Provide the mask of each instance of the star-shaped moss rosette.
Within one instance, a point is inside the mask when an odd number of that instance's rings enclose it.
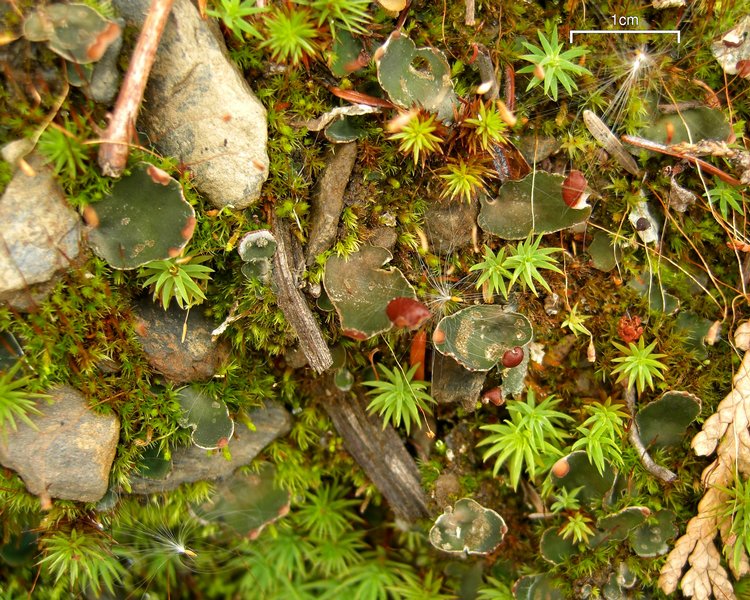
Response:
[[[93,250],[113,268],[122,270],[135,269],[151,261],[168,259],[179,255],[192,236],[196,222],[194,209],[184,198],[181,185],[164,171],[148,163],[142,162],[134,166],[130,175],[124,176],[114,184],[111,194],[102,201],[87,206],[84,215],[92,228],[89,234],[89,243]]]
[[[501,306],[489,305],[469,306],[440,320],[433,333],[433,342],[436,349],[441,353],[454,359],[469,370],[478,371],[486,371],[491,369],[509,353],[523,352],[523,346],[531,341],[533,333],[532,325],[527,318],[520,314],[506,311]],[[508,363],[508,367],[520,365],[524,359],[521,355],[515,365]]]
[[[392,259],[391,253],[385,248],[367,245],[345,258],[331,256],[325,264],[324,286],[329,298],[341,320],[341,326],[344,334],[354,339],[364,340],[389,330],[393,325],[386,312],[389,303],[396,298],[401,297],[416,299],[415,291],[401,272],[395,267],[386,268],[382,267]]]
[[[587,206],[579,209],[572,208],[566,204],[563,198],[563,185],[567,178],[561,175],[537,171],[518,181],[509,181],[502,185],[496,198],[482,197],[480,203],[481,207],[477,222],[482,230],[506,240],[518,240],[527,238],[531,233],[538,235],[560,231],[586,221],[591,213],[591,207]]]
[[[430,531],[429,538],[433,546],[445,552],[487,555],[494,551],[501,542],[507,530],[507,526],[501,516],[493,510],[484,507],[472,499],[464,498],[457,501],[454,507],[447,507],[442,515],[438,517]]]

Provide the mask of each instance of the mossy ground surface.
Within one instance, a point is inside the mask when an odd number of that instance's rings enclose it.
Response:
[[[482,427],[507,420],[508,408],[485,404],[468,413],[454,405],[437,406],[431,425],[436,437],[418,463],[434,517],[456,499],[470,497],[502,514],[509,530],[499,548],[488,557],[452,557],[429,546],[429,520],[404,528],[349,454],[325,412],[319,383],[308,368],[292,369],[285,358],[297,343],[269,285],[243,278],[236,244],[247,231],[269,227],[274,219],[287,219],[300,243],[309,235],[311,197],[331,146],[327,139],[298,125],[346,102],[332,94],[332,87],[383,98],[372,59],[343,78],[332,76],[333,36],[347,25],[326,7],[347,7],[343,0],[280,4],[249,20],[264,33],[273,31],[267,19],[283,14],[304,14],[310,46],[296,61],[285,49],[296,43],[276,35],[263,47],[251,36],[241,39],[223,28],[231,55],[268,111],[270,174],[257,205],[244,211],[216,210],[191,185],[190,166],[134,149],[130,161],[153,161],[180,180],[199,221],[185,254],[206,257],[213,271],[198,309],[220,322],[230,314],[241,315],[222,335],[231,343],[231,357],[208,386],[225,400],[240,429],[243,414],[273,398],[295,414],[292,432],[268,446],[257,460],[274,463],[279,484],[291,492],[291,513],[249,541],[197,520],[188,505],[209,495],[212,485],[202,482],[146,498],[128,496],[128,481],[147,444],[158,443],[164,452],[190,443],[190,430],[180,429],[176,389],[149,368],[133,330],[130,304],[145,293],[135,271],[116,271],[94,256],[73,267],[35,312],[24,314],[0,306],[0,331],[9,331],[22,343],[32,392],[65,382],[83,391],[95,411],[118,414],[123,428],[109,482],[118,495],[106,508],[58,500],[46,511],[11,470],[0,471],[2,530],[0,597],[68,598],[72,597],[193,598],[511,598],[510,588],[521,575],[551,572],[565,598],[596,597],[621,562],[637,576],[631,597],[662,597],[656,583],[662,558],[638,558],[626,543],[584,546],[563,565],[549,565],[539,554],[539,538],[548,526],[563,528],[574,516],[591,522],[629,505],[672,510],[681,533],[702,495],[699,475],[707,462],[692,455],[689,441],[728,390],[740,356],[729,341],[737,324],[748,316],[745,255],[727,243],[746,234],[744,187],[734,194],[740,206],[724,215],[706,199],[721,183],[687,166],[679,181],[699,198],[684,214],[669,208],[670,175],[682,161],[643,151],[638,158],[643,177],[632,177],[598,147],[581,119],[584,108],[601,114],[611,105],[621,109],[606,120],[615,133],[638,133],[654,121],[658,104],[715,105],[734,129],[737,149],[746,147],[748,80],[723,73],[709,46],[750,11],[747,2],[695,1],[685,7],[657,10],[641,2],[476,2],[476,25],[465,25],[465,4],[414,1],[401,30],[418,45],[444,51],[457,96],[457,124],[439,123],[440,151],[427,152],[416,164],[387,130],[395,110],[359,118],[362,134],[336,243],[305,272],[307,283],[320,283],[327,255],[352,253],[384,224],[397,233],[393,262],[436,313],[428,332],[443,313],[484,301],[470,268],[481,261],[483,243],[498,251],[506,242],[477,230],[474,242],[439,254],[425,232],[424,216],[430,205],[462,202],[445,193],[445,166],[472,156],[491,196],[498,192],[495,163],[461,122],[478,112],[476,55],[483,44],[491,58],[506,105],[514,95],[517,125],[504,127],[504,135],[519,146],[536,136],[557,141],[561,149],[535,169],[582,172],[598,194],[587,227],[546,235],[541,245],[562,250],[555,255],[562,273],[542,272],[559,299],[553,311],[542,288],[538,297],[516,284],[508,301],[534,324],[534,339],[547,350],[547,361],[531,364],[526,382],[540,400],[554,393],[560,400],[557,410],[573,417],[558,427],[566,437],[559,451],[571,450],[592,402],[625,402],[614,372],[622,317],[641,317],[647,344],[655,340],[666,370],[638,400],[644,404],[665,390],[686,390],[702,398],[702,411],[679,447],[654,452],[654,459],[677,473],[677,481],[665,486],[645,469],[623,431],[614,441],[622,457],[623,492],[612,505],[571,506],[540,519],[528,518],[558,496],[546,475],[558,456],[534,456],[536,476],[512,489],[507,464],[493,477],[493,460],[482,462]],[[71,88],[48,128],[63,130],[49,151],[69,158],[56,166],[71,206],[79,210],[103,197],[112,184],[95,167],[96,131],[105,125],[106,110]],[[18,41],[24,49],[6,73],[0,97],[1,141],[33,136],[57,105],[60,61],[42,46]],[[538,33],[557,28],[563,49],[569,49],[568,31],[612,28],[612,15],[638,18],[636,29],[681,30],[681,42],[668,35],[576,35],[573,45],[589,51],[576,61],[592,74],[573,77],[579,89],[550,100],[541,84],[526,90],[534,75],[518,73],[528,52],[521,41],[539,45]],[[393,331],[361,343],[343,337],[335,312],[322,310],[308,297],[328,344],[344,348],[356,393],[363,393],[374,363],[408,365],[413,333]],[[645,273],[651,284],[678,297],[683,310],[722,324],[721,336],[703,357],[689,349],[672,316],[653,310],[626,282]],[[354,38],[371,55],[395,28],[397,19],[374,3],[362,3],[368,31]],[[585,249],[597,230],[620,238],[622,255],[612,272],[595,270]],[[644,245],[626,217],[644,192],[658,221],[660,243]],[[592,337],[597,360],[587,362],[588,336],[565,338],[571,331],[562,325],[575,305]],[[112,590],[91,570],[94,563],[110,565]],[[444,498],[435,487],[450,473],[458,482]],[[105,357],[120,364],[118,373],[105,374],[97,367]],[[637,50],[649,57],[643,71],[632,70]],[[415,456],[418,445],[413,430],[402,437]],[[12,169],[0,162],[0,184],[8,183]],[[488,374],[487,389],[502,379],[497,368]],[[50,76],[48,86],[21,73]],[[29,2],[17,2],[19,14],[32,10]],[[8,12],[10,28],[23,17]],[[12,549],[26,531],[27,538],[16,553]],[[730,173],[728,162],[708,158]]]

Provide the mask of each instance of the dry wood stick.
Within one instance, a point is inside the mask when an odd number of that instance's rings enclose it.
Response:
[[[465,25],[469,26],[473,26],[476,24],[475,17],[475,0],[465,0]]]
[[[584,123],[591,134],[608,153],[626,170],[634,176],[640,177],[641,174],[637,164],[633,158],[624,148],[617,138],[600,118],[596,114],[589,110],[584,110],[583,115]]]
[[[383,428],[381,419],[366,412],[367,400],[359,394],[341,392],[333,384],[332,375],[318,378],[320,388],[318,395],[338,432],[344,441],[344,446],[383,495],[397,516],[411,523],[428,516],[427,499],[421,484],[419,470],[397,432],[389,425]]]
[[[273,276],[277,286],[277,296],[278,304],[287,320],[296,333],[299,341],[300,347],[310,366],[318,373],[322,373],[332,365],[333,359],[317,323],[306,301],[298,287],[298,283],[293,271],[294,265],[300,263],[293,258],[292,238],[289,232],[288,227],[281,219],[277,219],[273,227],[273,234],[277,242],[277,247],[274,256],[274,265]]]
[[[152,0],[149,10],[134,51],[116,103],[107,128],[103,135],[98,157],[98,161],[103,173],[108,176],[119,177],[126,166],[129,150],[129,143],[135,130],[135,124],[149,74],[154,61],[157,48],[174,0]]]
[[[499,84],[495,75],[495,69],[488,49],[483,44],[474,44],[477,51],[476,62],[480,75],[482,81],[481,88],[486,88],[484,95],[485,99],[494,100],[498,98],[500,89]]]
[[[741,182],[720,169],[701,159],[691,155],[679,152],[665,145],[635,136],[625,135],[620,137],[624,143],[677,158],[683,159],[713,175],[717,176],[723,181],[736,187],[742,186]]]

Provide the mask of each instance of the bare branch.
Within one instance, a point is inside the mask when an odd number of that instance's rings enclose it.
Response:
[[[103,173],[108,176],[119,177],[126,166],[129,150],[129,143],[135,130],[135,124],[150,71],[154,61],[157,48],[174,0],[152,0],[151,5],[133,54],[108,126],[103,135],[98,157],[98,161]]]
[[[295,331],[299,340],[300,347],[309,364],[317,373],[321,373],[329,368],[333,362],[331,354],[318,325],[304,297],[298,288],[296,278],[294,274],[294,265],[302,263],[293,259],[292,239],[287,226],[281,219],[277,219],[272,230],[277,243],[274,259],[273,277],[276,283],[278,304],[290,325]]]
[[[475,0],[465,0],[465,25],[469,26],[473,26],[476,24],[475,17]]]

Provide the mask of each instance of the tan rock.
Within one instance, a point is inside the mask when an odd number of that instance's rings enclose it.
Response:
[[[18,472],[30,492],[40,497],[43,502],[56,498],[85,502],[95,502],[101,499],[108,489],[109,475],[119,438],[120,426],[118,417],[111,415],[99,415],[90,410],[83,395],[72,387],[65,385],[49,391],[53,403],[37,402],[37,407],[42,414],[30,416],[35,428],[20,421],[16,431],[6,431],[0,438],[0,464]]]

